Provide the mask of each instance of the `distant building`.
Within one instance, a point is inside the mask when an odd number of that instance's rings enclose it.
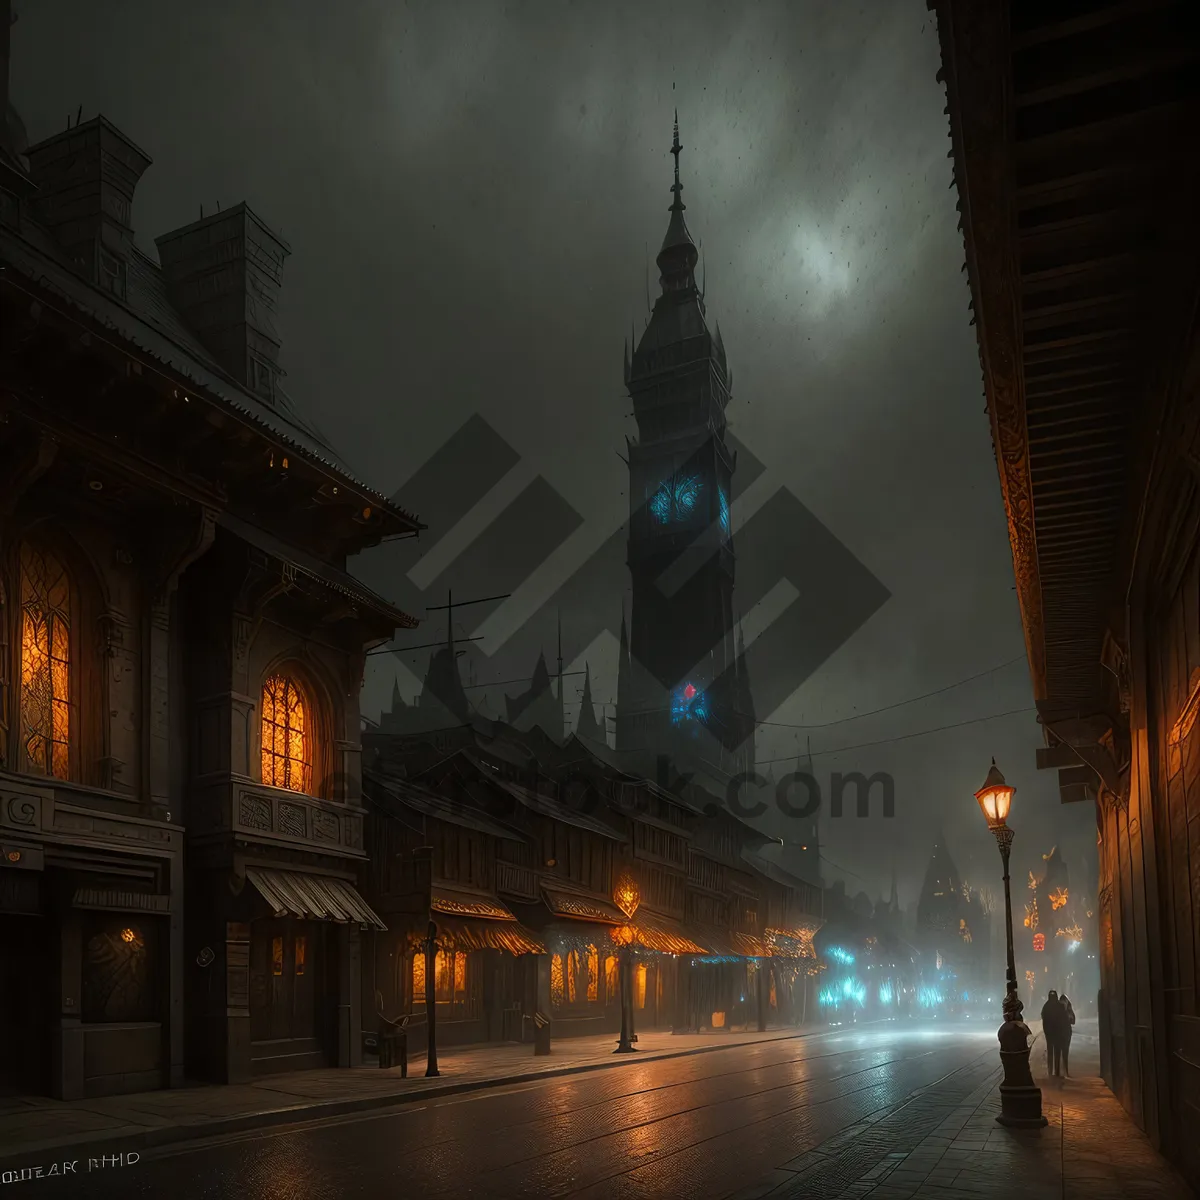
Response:
[[[679,170],[680,141],[677,120],[673,145],[675,169],[668,229],[657,257],[661,291],[640,341],[626,348],[624,374],[638,428],[637,440],[628,439],[629,495],[628,561],[633,593],[629,625],[622,616],[616,723],[616,750],[639,757],[646,772],[659,755],[667,755],[677,770],[706,772],[719,778],[754,770],[754,713],[743,644],[735,628],[734,589],[735,554],[730,509],[736,457],[726,442],[726,409],[732,395],[732,377],[719,327],[709,328],[703,292],[695,279],[699,253],[685,221]],[[663,574],[672,568],[687,576],[673,592],[662,587]]]

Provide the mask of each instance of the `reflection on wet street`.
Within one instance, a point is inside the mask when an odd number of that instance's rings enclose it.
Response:
[[[43,1197],[80,1193],[81,1184],[90,1197],[169,1197],[173,1200],[331,1200],[335,1197],[578,1197],[729,1196],[865,1118],[903,1104],[913,1092],[983,1062],[993,1067],[998,1053],[993,1030],[893,1023],[728,1049],[462,1095],[355,1116],[147,1151],[135,1167],[30,1185]]]

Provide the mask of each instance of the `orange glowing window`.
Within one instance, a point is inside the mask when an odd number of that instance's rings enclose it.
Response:
[[[567,956],[566,969],[566,998],[568,1003],[574,1003],[576,998],[579,969],[579,959],[576,951],[572,949]]]
[[[25,544],[21,552],[21,683],[20,706],[21,738],[27,764],[32,771],[65,780],[69,776],[70,706],[70,581],[63,567],[54,557]]]
[[[305,975],[306,963],[307,936],[301,935],[296,937],[295,942],[295,975],[300,976]]]
[[[284,946],[282,937],[275,937],[272,941],[272,974],[275,976],[281,976],[283,972]]]
[[[599,971],[599,955],[596,946],[588,946],[587,951],[587,968],[588,972],[587,995],[588,1001],[598,1001]]]
[[[634,1003],[635,1009],[645,1009],[648,967],[645,963],[638,963],[634,975]]]
[[[619,990],[618,961],[616,957],[611,955],[606,957],[605,964],[606,996],[610,1002],[617,998]]]
[[[309,707],[298,684],[290,677],[277,674],[265,680],[262,696],[262,780],[264,784],[307,793],[311,785],[311,746],[312,733]]]
[[[551,959],[550,971],[551,979],[551,997],[554,1005],[561,1006],[565,1000],[565,987],[563,958],[561,954],[554,954]]]
[[[1033,942],[1033,950],[1036,952],[1042,952],[1045,948],[1045,935],[1042,933],[1038,933],[1034,935]]]
[[[412,968],[412,978],[413,998],[414,1002],[424,1003],[426,987],[425,955],[421,950],[414,954]]]

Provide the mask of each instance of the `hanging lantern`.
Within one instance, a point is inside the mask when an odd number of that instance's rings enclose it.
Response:
[[[1036,952],[1042,952],[1045,948],[1045,934],[1039,932],[1033,936],[1033,950]]]
[[[618,881],[614,888],[613,899],[616,906],[628,919],[632,919],[640,904],[640,893],[636,881],[628,874],[624,874]]]

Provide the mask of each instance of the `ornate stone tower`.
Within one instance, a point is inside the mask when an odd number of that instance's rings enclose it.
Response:
[[[753,709],[744,659],[734,633],[734,551],[730,515],[731,482],[736,459],[724,440],[732,379],[719,329],[708,327],[704,297],[695,276],[699,253],[685,222],[679,171],[680,144],[677,113],[671,152],[675,160],[669,226],[657,258],[661,290],[644,333],[632,352],[626,346],[624,376],[637,424],[637,439],[627,439],[630,507],[627,561],[632,581],[632,609],[627,640],[623,621],[616,727],[617,750],[653,759],[665,754],[678,770],[723,775],[753,768]]]

